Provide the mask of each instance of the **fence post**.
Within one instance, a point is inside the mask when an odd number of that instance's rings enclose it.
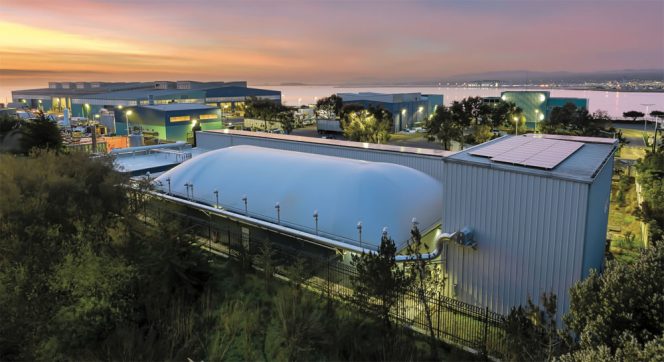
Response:
[[[227,250],[229,257],[233,256],[232,255],[231,240],[230,229],[227,230],[228,245]]]
[[[442,294],[439,290],[437,293],[438,299],[437,297],[438,304],[436,309],[437,311],[437,327],[436,325],[437,333],[437,337],[440,341],[440,321],[442,317]]]
[[[488,334],[489,314],[489,309],[487,306],[485,309],[484,328],[484,332],[483,349],[485,357],[488,356]]]

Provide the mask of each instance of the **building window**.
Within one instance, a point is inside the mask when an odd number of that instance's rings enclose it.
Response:
[[[170,122],[183,122],[190,121],[191,119],[191,117],[189,116],[177,116],[173,117],[170,117]]]

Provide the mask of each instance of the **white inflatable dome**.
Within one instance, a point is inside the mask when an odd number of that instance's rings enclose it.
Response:
[[[358,221],[362,223],[362,246],[378,248],[384,226],[399,247],[403,247],[410,236],[411,220],[415,217],[420,224],[420,229],[424,230],[439,223],[442,215],[442,185],[430,176],[410,168],[394,164],[362,161],[328,156],[242,145],[207,152],[181,164],[158,177],[155,184],[165,192],[170,179],[171,193],[182,197],[191,196],[191,189],[184,184],[193,184],[193,200],[214,206],[218,200],[214,190],[218,190],[219,205],[230,211],[244,213],[245,205],[242,199],[246,194],[248,215],[259,219],[277,222],[277,202],[279,207],[281,225],[311,233],[315,232],[314,212],[317,210],[319,235],[359,246]]]

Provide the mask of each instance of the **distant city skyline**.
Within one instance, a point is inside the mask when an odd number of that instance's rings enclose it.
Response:
[[[48,1],[22,0],[0,4],[0,82],[32,85],[57,80],[109,80],[199,79],[246,80],[252,83],[276,83],[285,82],[322,83],[428,81],[466,74],[518,70],[537,72],[587,72],[626,69],[664,69],[664,1],[547,1],[535,2],[513,1],[265,1],[84,1],[78,0]]]

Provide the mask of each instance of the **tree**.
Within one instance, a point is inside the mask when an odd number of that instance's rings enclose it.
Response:
[[[392,120],[392,116],[390,112],[381,108],[370,107],[369,109],[363,109],[351,112],[347,108],[344,112],[344,119],[343,124],[344,136],[348,139],[353,141],[377,143],[384,143],[388,141],[390,137],[390,133],[393,126]]]
[[[6,152],[27,155],[32,149],[49,149],[58,152],[62,151],[62,139],[60,131],[55,123],[47,118],[43,112],[39,111],[36,118],[28,120],[22,120],[15,116],[6,115],[0,116],[0,152]]]
[[[279,123],[281,124],[282,128],[286,134],[290,134],[295,127],[295,119],[294,110],[289,107],[284,107],[279,110],[276,117]]]
[[[245,117],[250,118],[260,119],[265,121],[265,130],[269,130],[269,123],[275,120],[280,109],[279,108],[280,105],[273,101],[265,99],[258,99],[253,97],[245,103]]]
[[[506,360],[519,361],[525,360],[536,361],[551,360],[565,350],[567,338],[558,332],[556,316],[557,308],[556,295],[544,293],[541,297],[543,309],[533,303],[529,297],[526,307],[520,306],[512,308],[506,319],[504,341],[506,348]]]
[[[652,243],[664,238],[664,150],[659,150],[655,151],[647,151],[645,156],[635,165],[638,172],[637,179],[642,188],[643,199],[636,212],[636,216],[643,221],[648,224],[649,234],[649,242]]]
[[[280,103],[265,99],[256,99],[255,97],[246,102],[245,116],[249,118],[261,119],[265,121],[265,130],[269,130],[269,123],[274,122],[279,122],[286,134],[290,134],[295,126],[294,108],[285,106]]]
[[[408,242],[407,250],[407,254],[415,257],[409,264],[407,268],[413,282],[413,288],[418,298],[419,302],[423,307],[425,314],[426,322],[429,335],[429,344],[432,361],[438,360],[438,350],[437,346],[438,342],[435,333],[431,301],[439,299],[444,288],[445,279],[441,270],[435,265],[428,260],[424,259],[422,253],[430,251],[429,246],[423,240],[417,225],[413,225],[411,232],[411,237]]]
[[[332,119],[336,116],[341,116],[341,111],[343,106],[343,102],[342,98],[335,94],[331,95],[331,96],[319,99],[316,104],[316,114],[323,117]]]
[[[570,309],[564,319],[571,332],[578,336],[580,349],[593,349],[599,346],[605,346],[613,353],[624,344],[624,337],[626,333],[632,336],[641,344],[648,343],[664,335],[664,277],[664,248],[660,245],[656,244],[642,251],[636,263],[628,264],[610,261],[603,274],[592,271],[589,277],[573,286],[570,291],[571,301]]]
[[[494,105],[490,112],[489,116],[491,121],[491,124],[494,129],[502,128],[508,132],[512,132],[520,126],[522,122],[520,122],[523,117],[523,113],[522,109],[512,102],[507,102],[502,100]]]
[[[130,197],[127,177],[113,170],[112,160],[104,158],[91,159],[81,153],[63,154],[37,149],[26,157],[0,156],[0,291],[0,359],[36,360],[100,359],[107,356],[105,345],[124,345],[121,330],[126,330],[130,336],[158,335],[159,340],[170,348],[155,348],[159,353],[150,359],[170,359],[176,346],[184,346],[187,335],[172,332],[182,315],[186,315],[203,292],[209,276],[207,261],[178,219],[154,216],[152,226],[139,221],[139,216],[146,208],[140,205],[148,199]]]
[[[438,141],[446,151],[451,149],[451,143],[453,140],[460,139],[463,135],[463,128],[457,121],[450,109],[444,106],[439,106],[432,117],[426,122],[427,134],[428,141]]]
[[[395,257],[397,250],[394,242],[388,235],[384,233],[377,253],[363,253],[358,256],[353,256],[352,265],[357,269],[357,274],[351,278],[354,290],[353,299],[356,305],[362,310],[367,311],[379,317],[387,331],[391,330],[390,311],[399,299],[410,287],[411,279],[404,269],[397,266]]]
[[[655,110],[649,113],[651,114],[648,114],[652,117],[660,119],[664,119],[664,111]]]
[[[554,107],[551,111],[550,116],[545,120],[538,124],[539,129],[542,133],[583,136],[600,137],[615,137],[622,145],[627,141],[622,137],[622,133],[613,128],[611,120],[606,111],[598,111],[591,114],[584,108],[580,108],[572,103],[567,103],[562,107]]]
[[[632,111],[625,112],[623,113],[623,117],[628,118],[632,118],[633,121],[636,121],[637,118],[640,118],[645,116],[646,115],[642,112],[632,110]]]
[[[563,362],[590,362],[601,361],[612,362],[635,361],[661,361],[664,354],[664,335],[659,337],[644,344],[641,343],[632,335],[626,332],[621,338],[619,346],[613,351],[605,345],[601,345],[577,350],[561,356],[557,360]]]

